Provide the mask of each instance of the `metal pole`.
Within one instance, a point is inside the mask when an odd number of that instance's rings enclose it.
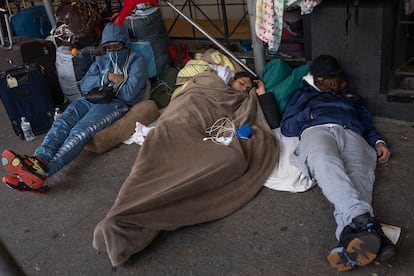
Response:
[[[48,18],[51,24],[52,28],[55,28],[56,26],[56,22],[54,9],[52,3],[51,5],[51,0],[43,0],[43,4],[45,8]]]
[[[191,24],[199,31],[209,39],[224,52],[229,56],[247,71],[255,77],[257,77],[256,73],[251,69],[244,63],[235,56],[215,39],[212,37],[199,26],[168,1],[163,1]]]
[[[221,0],[221,6],[223,18],[224,36],[225,36],[226,46],[229,47],[230,47],[229,39],[228,22],[226,8],[225,0]]]
[[[254,58],[255,70],[260,77],[260,75],[264,67],[266,62],[265,59],[265,51],[263,42],[258,38],[255,31],[256,10],[255,3],[256,5],[256,0],[248,0],[247,3],[248,10],[249,14],[249,19],[250,27],[252,42],[253,54]]]

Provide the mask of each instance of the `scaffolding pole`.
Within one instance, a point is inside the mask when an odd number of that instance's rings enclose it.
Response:
[[[188,17],[181,11],[168,1],[163,0],[165,3],[181,16],[186,20],[205,36],[224,52],[242,67],[248,72],[254,76],[255,78],[258,75],[243,62],[239,59],[232,53],[226,48],[222,45],[214,38],[205,31]]]
[[[56,23],[55,14],[53,6],[51,2],[51,0],[43,0],[43,4],[45,8],[48,18],[51,24],[52,28],[56,27]]]
[[[255,31],[256,9],[256,0],[248,0],[247,3],[249,18],[250,29],[252,42],[253,55],[254,59],[255,69],[256,73],[260,76],[266,62],[265,59],[265,53],[264,44],[257,36]]]

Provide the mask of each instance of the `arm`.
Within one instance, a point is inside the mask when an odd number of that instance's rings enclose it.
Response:
[[[122,87],[118,94],[117,98],[125,102],[130,105],[132,105],[139,101],[144,95],[146,91],[147,81],[147,72],[144,60],[142,57],[134,53],[131,53],[128,69],[128,73],[125,84]]]
[[[374,147],[377,153],[378,161],[380,163],[387,163],[391,154],[387,146],[385,138],[377,131],[373,124],[372,118],[370,113],[363,105],[359,105],[358,110],[358,115],[363,125],[365,126],[364,137],[370,145]]]
[[[102,75],[101,69],[98,62],[99,57],[97,57],[97,60],[91,64],[91,65],[86,73],[83,77],[80,83],[80,88],[83,94],[87,93],[88,92],[94,88],[97,87],[101,86],[101,82],[102,78],[103,77],[104,83],[104,85],[108,84],[109,82],[106,75],[104,77],[103,74],[105,75],[108,73],[103,73]]]
[[[259,102],[264,114],[267,121],[267,122],[272,130],[280,126],[280,114],[279,109],[277,105],[273,96],[273,94],[265,92],[265,87],[263,82],[259,80],[256,80],[253,82],[257,84],[256,93],[258,96]]]
[[[293,136],[299,136],[302,129],[305,124],[311,120],[311,108],[307,106],[308,97],[304,94],[309,93],[302,90],[299,90],[292,96],[287,105],[281,121],[281,133],[286,136],[292,137]]]

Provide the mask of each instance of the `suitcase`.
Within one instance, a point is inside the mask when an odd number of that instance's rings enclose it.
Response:
[[[51,126],[53,119],[55,109],[51,92],[49,88],[47,79],[44,74],[44,71],[40,65],[32,62],[31,64],[23,65],[12,68],[0,73],[0,98],[5,108],[12,125],[14,131],[22,140],[24,137],[20,125],[21,117],[25,117],[31,124],[34,134],[40,134],[46,132]]]
[[[8,14],[3,13],[4,26],[6,26],[6,29],[0,28],[0,40],[1,44],[0,55],[0,71],[4,71],[24,64],[37,63],[43,67],[45,71],[45,74],[52,92],[54,104],[59,105],[64,102],[64,96],[58,81],[55,64],[56,56],[56,48],[52,41],[42,39],[38,39],[19,37],[12,37],[10,30],[10,26],[8,22]]]

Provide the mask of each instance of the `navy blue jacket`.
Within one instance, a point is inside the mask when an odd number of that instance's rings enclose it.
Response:
[[[293,95],[289,101],[281,121],[281,133],[286,136],[300,136],[305,129],[313,126],[331,123],[340,125],[346,128],[352,129],[366,139],[366,140],[373,148],[378,140],[383,140],[385,143],[385,138],[376,130],[373,124],[371,114],[361,103],[359,94],[353,93],[349,93],[345,96],[341,95],[337,95],[327,92],[320,92],[306,83],[304,87]]]

